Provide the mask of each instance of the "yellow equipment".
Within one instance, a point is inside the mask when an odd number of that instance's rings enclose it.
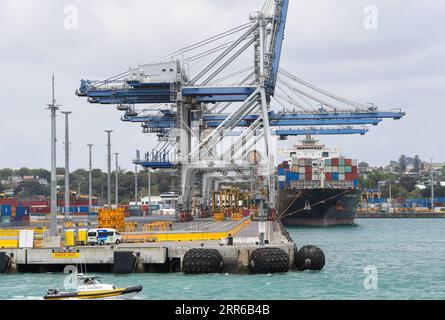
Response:
[[[230,218],[236,221],[242,220],[244,216],[244,212],[249,210],[251,196],[249,192],[243,192],[238,188],[226,188],[212,193],[212,213],[215,221],[223,221],[227,218]]]
[[[68,247],[74,247],[75,245],[75,230],[66,230],[65,233],[65,245]]]
[[[99,228],[108,228],[117,230],[122,232],[125,231],[125,217],[124,208],[118,208],[116,209],[100,209],[98,213],[98,222]]]
[[[135,232],[137,229],[137,225],[139,225],[135,222],[128,222],[130,223],[125,223],[125,232]]]
[[[173,223],[169,222],[151,222],[153,223],[143,225],[142,229],[144,233],[145,232],[162,231],[168,231],[169,228],[171,232],[173,229]]]
[[[87,243],[87,229],[79,229],[77,232],[77,244],[80,245],[86,245]]]

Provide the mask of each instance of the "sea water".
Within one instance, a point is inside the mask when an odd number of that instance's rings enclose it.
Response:
[[[326,266],[321,272],[290,272],[285,274],[255,275],[239,275],[219,274],[191,276],[179,273],[165,274],[139,274],[120,276],[109,274],[101,274],[104,282],[114,284],[120,287],[138,285],[142,285],[145,289],[138,295],[138,299],[158,300],[169,299],[208,299],[212,300],[231,299],[239,300],[250,299],[272,300],[317,299],[445,299],[445,219],[358,219],[355,226],[323,228],[290,228],[289,232],[299,247],[309,244],[318,245],[326,254]],[[49,288],[63,287],[65,274],[17,274],[15,275],[0,275],[0,299],[41,299]]]

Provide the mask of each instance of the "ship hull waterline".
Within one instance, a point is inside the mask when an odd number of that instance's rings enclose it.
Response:
[[[356,210],[360,201],[362,191],[358,189],[286,189],[280,191],[279,198],[279,206],[278,210],[280,219],[285,226],[311,226],[320,227],[350,225],[354,225],[356,216]]]

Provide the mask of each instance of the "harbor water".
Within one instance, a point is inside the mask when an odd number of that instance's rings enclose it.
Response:
[[[297,300],[306,299],[445,299],[445,219],[359,219],[356,226],[349,227],[313,228],[290,228],[289,232],[299,247],[306,244],[312,244],[322,247],[326,256],[326,268],[320,272],[292,272],[276,275],[215,275],[187,276],[179,273],[173,274],[137,274],[125,276],[118,276],[103,274],[103,281],[121,286],[142,285],[144,289],[137,299],[159,300],[168,299],[206,299],[213,300],[234,299]],[[47,288],[63,287],[64,274],[17,274],[15,275],[0,275],[0,299],[40,299],[46,292]]]

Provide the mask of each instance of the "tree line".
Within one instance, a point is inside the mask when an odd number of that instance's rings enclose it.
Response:
[[[12,188],[17,197],[24,198],[34,196],[50,196],[50,186],[41,184],[37,181],[24,181],[14,184],[8,182],[0,184],[0,192],[7,190]],[[135,200],[135,173],[131,171],[121,171],[118,176],[119,184],[119,198],[121,203],[127,203]],[[171,191],[174,186],[174,176],[168,172],[159,170],[151,173],[151,194],[155,196],[165,192]],[[49,183],[51,179],[51,172],[45,169],[38,169],[22,168],[17,170],[6,168],[0,170],[0,180],[6,180],[12,176],[37,176],[45,180]],[[70,173],[70,190],[79,192],[83,195],[87,195],[89,191],[89,171],[83,169],[79,169]],[[99,169],[92,169],[92,184],[93,196],[97,197],[103,203],[107,196],[107,173]],[[148,171],[140,171],[138,174],[138,194],[139,198],[148,195]],[[115,181],[116,173],[114,170],[111,175],[112,186],[111,186],[113,200],[115,196]],[[64,191],[64,179],[58,179],[59,190]],[[62,175],[66,174],[64,168],[57,168],[57,174]]]

